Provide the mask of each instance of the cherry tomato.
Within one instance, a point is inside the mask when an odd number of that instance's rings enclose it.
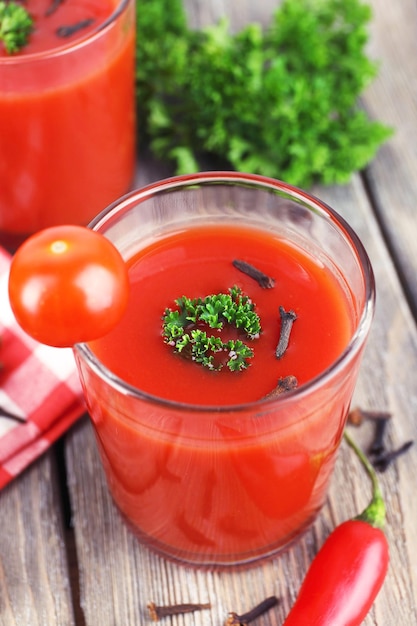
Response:
[[[44,344],[60,347],[71,346],[76,343],[96,339],[104,335],[115,326],[125,311],[129,294],[129,285],[126,265],[119,252],[111,242],[100,234],[85,227],[69,225],[53,227],[40,231],[25,241],[12,259],[9,278],[9,295],[11,307],[20,326],[32,337]]]

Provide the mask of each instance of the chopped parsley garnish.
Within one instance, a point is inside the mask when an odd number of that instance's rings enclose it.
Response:
[[[219,357],[221,353],[227,353],[226,366],[232,371],[241,371],[249,366],[248,360],[253,357],[253,351],[242,339],[233,339],[223,340],[220,334],[209,334],[208,329],[220,331],[228,324],[245,335],[250,341],[259,338],[261,331],[260,319],[250,298],[241,291],[238,287],[234,286],[226,293],[213,294],[202,298],[190,298],[183,296],[175,300],[176,309],[166,308],[163,317],[163,336],[165,343],[172,347],[174,351],[211,370],[218,371],[225,365]]]
[[[5,49],[8,54],[13,54],[19,51],[23,46],[27,44],[29,36],[33,27],[33,22],[32,18],[26,9],[22,5],[12,1],[8,2],[0,1],[0,41],[2,41]]]

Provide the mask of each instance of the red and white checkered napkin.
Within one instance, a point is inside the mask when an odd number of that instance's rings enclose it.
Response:
[[[7,287],[10,262],[10,256],[0,248],[0,441],[0,489],[8,483],[44,452],[85,412],[85,408],[72,350],[44,346],[33,340],[20,329],[10,308]],[[12,417],[5,416],[8,412]]]

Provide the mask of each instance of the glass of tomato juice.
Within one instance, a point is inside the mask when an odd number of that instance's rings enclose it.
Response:
[[[135,164],[135,107],[134,90],[135,0],[72,0],[62,3],[51,0],[31,0],[24,5],[33,19],[33,29],[26,45],[13,55],[0,46],[0,243],[13,251],[29,235],[43,228],[59,224],[88,224],[96,214],[131,188]]]
[[[213,567],[248,565],[278,553],[310,525],[324,503],[374,311],[374,278],[366,250],[347,223],[319,199],[284,183],[259,176],[232,172],[212,172],[167,179],[130,193],[101,213],[90,226],[112,240],[128,263],[131,289],[128,310],[116,328],[100,340],[75,346],[75,355],[109,488],[122,513],[143,543],[177,562]],[[231,294],[234,287],[252,305],[262,325],[258,335],[250,337],[223,318],[224,308],[220,309],[221,328],[211,327],[201,311],[187,320],[177,299],[184,296],[194,302],[214,302],[205,296]],[[165,314],[179,310],[181,337],[197,329],[222,339],[222,350],[211,352],[211,367],[203,364],[189,342],[182,352],[163,336]],[[252,350],[249,366],[234,371],[227,366],[237,358],[228,341],[238,339]],[[284,318],[291,311],[292,323],[286,349],[281,353]],[[270,280],[267,284],[236,267],[242,260]]]

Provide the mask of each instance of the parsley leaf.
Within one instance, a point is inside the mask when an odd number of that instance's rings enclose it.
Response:
[[[33,20],[25,8],[16,2],[10,2],[0,1],[0,41],[3,41],[5,49],[8,54],[13,54],[19,51],[27,42],[33,26]]]
[[[223,368],[223,363],[215,358],[216,353],[223,352],[228,352],[227,367],[232,371],[240,371],[249,367],[248,359],[253,357],[253,350],[239,339],[224,342],[220,336],[208,334],[200,325],[217,330],[223,329],[225,325],[229,324],[242,331],[251,340],[259,338],[261,330],[260,318],[255,311],[255,306],[249,297],[243,294],[239,287],[235,286],[230,289],[228,294],[222,293],[209,295],[204,298],[190,298],[183,296],[174,301],[178,308],[173,310],[167,307],[162,318],[163,322],[163,340],[177,353],[189,358],[209,369],[217,371]]]
[[[217,165],[279,178],[306,188],[317,182],[327,184],[346,183],[353,172],[364,168],[374,156],[378,148],[392,133],[391,129],[369,118],[358,102],[361,93],[377,74],[377,64],[368,58],[365,50],[368,39],[367,27],[371,17],[371,8],[360,0],[284,0],[277,9],[268,28],[264,32],[258,24],[250,24],[237,34],[231,35],[227,19],[197,32],[188,28],[182,0],[140,0],[138,11],[137,66],[137,89],[141,136],[158,158],[173,161],[178,173],[198,171],[204,158],[209,155]]]

